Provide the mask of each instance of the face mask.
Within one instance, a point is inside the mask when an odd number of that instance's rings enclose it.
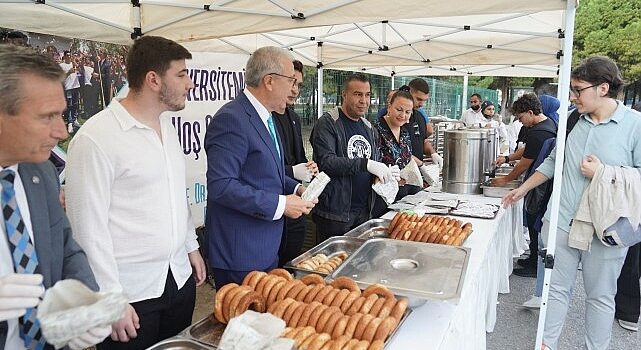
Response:
[[[471,109],[475,111],[478,111],[480,109],[480,105],[474,105],[470,107],[472,108]]]

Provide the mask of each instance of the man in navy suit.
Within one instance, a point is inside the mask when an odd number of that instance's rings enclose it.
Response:
[[[98,56],[99,58],[98,65],[101,84],[101,95],[103,102],[103,108],[106,108],[109,104],[111,100],[112,96],[112,92],[111,87],[112,83],[111,74],[111,62],[108,57],[107,52],[105,48],[100,48],[98,51]]]
[[[36,321],[37,306],[44,291],[62,279],[77,279],[95,291],[98,287],[85,254],[72,237],[70,225],[59,201],[59,183],[55,167],[47,160],[53,147],[68,136],[62,114],[67,107],[62,83],[65,74],[53,60],[30,49],[6,45],[1,45],[0,53],[0,204],[2,215],[0,223],[0,349],[20,350],[25,348],[54,349],[42,336]],[[111,332],[111,326],[94,328],[69,343],[70,348],[81,349],[98,343]]]
[[[286,50],[274,47],[264,47],[255,51],[247,62],[245,77],[246,89],[233,101],[228,103],[217,112],[207,129],[205,143],[208,160],[207,180],[208,192],[206,223],[209,245],[209,256],[217,289],[231,282],[241,283],[247,273],[254,270],[269,270],[278,266],[278,253],[284,232],[284,217],[297,218],[304,214],[308,214],[315,204],[301,199],[304,187],[285,174],[283,149],[270,112],[284,113],[288,97],[297,84],[291,56]]]

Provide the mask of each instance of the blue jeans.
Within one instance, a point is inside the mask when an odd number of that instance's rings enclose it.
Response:
[[[79,88],[74,88],[76,89],[65,90],[66,101],[67,103],[67,108],[64,112],[63,115],[67,123],[72,123],[76,121],[78,115],[79,101],[80,95]]]

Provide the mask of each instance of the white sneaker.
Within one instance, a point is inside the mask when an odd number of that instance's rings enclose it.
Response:
[[[541,297],[539,297],[533,296],[532,298],[522,304],[523,307],[529,309],[536,310],[540,309],[541,299]]]
[[[621,327],[625,329],[633,332],[637,332],[638,330],[638,324],[633,322],[617,319],[618,322]]]
[[[68,123],[68,133],[73,133],[74,129],[73,125],[72,123]]]

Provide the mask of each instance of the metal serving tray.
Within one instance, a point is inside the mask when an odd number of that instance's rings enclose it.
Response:
[[[372,219],[364,223],[353,229],[345,234],[345,236],[357,237],[363,239],[367,239],[381,237],[388,237],[387,229],[391,221],[390,219],[380,219]]]
[[[491,216],[485,216],[472,212],[464,213],[457,211],[466,205],[469,201],[461,201],[457,207],[450,210],[449,215],[463,217],[475,218],[484,219],[488,219],[492,220],[496,218],[500,209],[500,205],[490,204],[486,204],[486,205],[494,207],[494,209]]]
[[[340,236],[336,236],[328,239],[307,251],[286,264],[285,268],[293,270],[296,277],[300,278],[305,275],[312,273],[318,274],[322,276],[327,276],[327,273],[322,273],[298,267],[296,265],[304,260],[321,253],[330,257],[342,251],[346,252],[349,255],[353,254],[364,242],[364,240],[356,237]]]
[[[408,307],[402,317],[397,326],[392,332],[385,342],[384,341],[385,347],[393,340],[396,335],[398,331],[402,326],[405,321],[411,313],[412,311],[413,310],[409,307]]]
[[[226,325],[216,320],[213,314],[193,324],[181,334],[188,339],[210,346],[206,349],[216,349],[224,332]]]
[[[204,350],[215,349],[215,347],[205,345],[195,341],[187,339],[177,337],[175,338],[171,338],[158,343],[148,348],[147,350]]]
[[[333,279],[343,276],[353,278],[359,287],[363,289],[372,284],[379,283],[388,287],[393,293],[410,298],[410,306],[417,299],[450,300],[459,298],[464,281],[470,254],[470,248],[379,238],[375,238],[367,241],[339,267],[328,278]]]
[[[513,189],[518,188],[521,184],[521,182],[517,180],[513,180],[502,186],[492,186],[491,182],[488,182],[481,184],[481,188],[483,191],[484,196],[488,197],[492,197],[501,198],[511,191]]]
[[[173,339],[171,339],[160,343],[147,350],[162,350],[169,349],[173,350],[192,349],[200,350],[217,349],[225,329],[226,325],[217,321],[213,315],[210,315],[192,325],[181,334],[185,339],[180,338],[174,340],[179,340],[183,342],[190,342],[189,346],[200,346],[198,347],[155,347],[158,346],[165,346],[162,344]],[[385,342],[385,345],[389,344],[412,311],[411,308],[407,308],[397,327],[393,331]],[[182,343],[178,343],[180,346]]]

